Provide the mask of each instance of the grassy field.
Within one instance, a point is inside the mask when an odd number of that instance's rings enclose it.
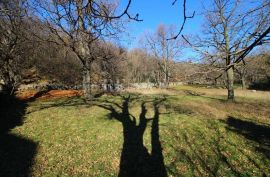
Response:
[[[109,95],[104,95],[90,103],[86,103],[79,97],[43,100],[38,100],[28,103],[23,114],[23,122],[18,126],[10,128],[9,132],[0,136],[0,176],[28,176],[98,176],[102,177],[111,176],[173,176],[268,176],[270,172],[270,92],[255,92],[248,90],[236,90],[236,103],[226,103],[226,90],[186,86],[182,86],[163,90],[138,90],[113,96]]]

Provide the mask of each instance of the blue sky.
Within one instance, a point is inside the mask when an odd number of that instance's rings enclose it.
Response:
[[[133,0],[129,12],[133,14],[139,13],[139,17],[144,21],[140,22],[132,22],[128,25],[128,29],[129,37],[128,35],[127,40],[122,43],[129,49],[131,49],[138,46],[138,41],[139,39],[145,31],[155,31],[159,24],[171,25],[175,25],[179,30],[183,20],[183,0],[179,0],[173,7],[172,4],[173,0]],[[192,14],[194,10],[196,11],[195,18],[188,20],[184,29],[183,34],[199,34],[202,23],[202,17],[200,14],[200,9],[202,8],[202,4],[200,0],[188,0],[186,6],[187,4],[187,15]],[[195,54],[190,51],[186,51],[186,57],[184,58],[190,57]],[[125,6],[128,0],[121,0],[121,6]]]
[[[140,22],[131,22],[128,26],[128,32],[129,36],[123,38],[125,39],[122,43],[126,48],[130,49],[141,46],[137,43],[145,31],[155,31],[159,24],[171,25],[175,25],[179,30],[183,20],[183,0],[178,0],[176,4],[173,7],[172,4],[173,0],[132,0],[131,6],[129,10],[130,14],[134,14],[138,13],[140,18],[144,21]],[[182,33],[182,34],[201,35],[202,24],[204,23],[204,19],[201,14],[204,10],[203,6],[209,10],[212,1],[208,0],[187,0],[187,15],[191,15],[195,10],[195,14],[194,18],[188,20]],[[188,60],[190,59],[195,60],[199,55],[190,49],[186,49],[182,54],[182,57],[175,60]],[[245,5],[248,5],[245,7],[251,7],[256,5],[260,1],[249,1],[247,0]],[[120,0],[120,7],[124,8],[129,0]]]
[[[150,30],[155,31],[158,25],[161,24],[170,25],[174,25],[180,28],[183,20],[183,6],[182,4],[183,0],[179,0],[173,7],[172,4],[173,0],[133,0],[131,6],[129,13],[134,14],[139,13],[139,17],[144,21],[140,22],[131,22],[129,25],[129,34],[133,37],[137,37],[141,35],[144,31]],[[190,1],[187,1],[187,14],[192,14],[195,9],[196,12],[195,17],[187,22],[183,33],[199,33],[202,22],[202,18],[200,14],[199,9],[201,8],[201,4],[200,0],[196,0]],[[127,2],[127,0],[121,1],[121,6],[124,6]],[[135,46],[134,41],[132,41],[131,47]]]

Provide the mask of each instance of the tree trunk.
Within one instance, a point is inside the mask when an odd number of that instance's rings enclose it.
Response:
[[[233,86],[234,82],[234,74],[233,67],[231,67],[231,68],[227,70],[227,83],[228,97],[228,101],[234,101],[234,86],[233,88],[234,84]]]
[[[160,71],[158,71],[157,75],[158,87],[161,88],[162,88],[162,76]]]
[[[216,88],[218,84],[217,83],[217,79],[215,77],[214,81],[214,85]]]
[[[167,88],[168,85],[167,74],[165,71],[164,76],[163,88]]]
[[[243,90],[246,89],[246,84],[245,77],[243,75],[241,78],[242,88]]]
[[[83,69],[83,85],[84,97],[87,99],[92,99],[91,86],[91,63],[88,61],[87,60]]]
[[[4,72],[3,71],[2,77],[0,80],[3,79],[3,84],[2,89],[7,93],[11,95],[13,95],[16,88],[17,88],[18,84],[19,76],[16,71],[16,67],[12,67],[12,59],[8,60],[4,63],[3,68],[2,68]]]
[[[246,83],[245,76],[247,72],[246,71],[246,66],[244,62],[243,61],[243,65],[241,71],[241,77],[242,89],[246,89]]]
[[[166,77],[165,86],[166,90],[169,86],[169,81],[170,83],[169,78],[169,70],[167,68],[166,71],[165,77]]]
[[[164,62],[164,71],[163,69],[164,75],[164,88],[166,88],[167,89],[169,85],[169,71],[168,64],[168,60],[167,58]]]

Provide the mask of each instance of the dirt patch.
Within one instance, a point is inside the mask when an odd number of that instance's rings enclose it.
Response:
[[[41,92],[39,92],[35,90],[28,90],[26,91],[25,91],[17,93],[17,97],[22,100],[28,100],[33,98],[36,99],[40,100],[41,99],[47,99],[56,98],[69,97],[80,96],[84,93],[82,91],[78,90],[53,90]]]

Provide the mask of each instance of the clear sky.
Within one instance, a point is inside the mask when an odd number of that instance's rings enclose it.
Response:
[[[159,24],[170,25],[175,25],[179,30],[183,20],[183,0],[178,0],[174,6],[171,5],[174,0],[132,0],[131,6],[129,10],[130,14],[139,14],[139,18],[143,20],[142,22],[133,22],[129,23],[127,31],[128,31],[128,37],[124,37],[124,41],[120,43],[126,47],[126,48],[131,49],[137,47],[139,47],[138,42],[142,36],[144,32],[149,31],[155,31]],[[187,0],[186,8],[187,8],[186,14],[191,16],[194,10],[195,14],[194,18],[188,20],[182,33],[183,34],[202,35],[201,31],[204,20],[203,16],[201,15],[204,10],[204,8],[209,9],[212,1],[208,0]],[[191,59],[196,60],[197,54],[190,49],[186,49],[183,53],[182,57],[175,60],[187,60]],[[259,1],[253,0],[243,0],[245,6],[242,6],[242,8],[249,8],[253,6],[256,6]],[[128,0],[119,0],[120,4],[122,8],[126,7]]]
[[[175,25],[179,30],[183,20],[183,0],[178,0],[176,4],[173,7],[172,4],[173,0],[133,0],[129,12],[133,14],[139,13],[139,17],[144,21],[140,22],[132,22],[127,26],[129,26],[128,31],[129,37],[128,35],[127,40],[122,43],[129,49],[131,49],[138,46],[138,41],[139,39],[145,31],[155,31],[159,24],[171,25]],[[202,17],[200,14],[200,9],[202,8],[202,4],[201,0],[188,0],[186,6],[187,4],[187,15],[191,15],[195,9],[196,14],[194,18],[187,21],[184,29],[183,34],[197,34],[200,32],[200,28],[202,24]],[[121,2],[121,6],[125,6],[127,4],[127,0],[123,0],[119,2]],[[192,53],[188,52],[188,55],[192,56]]]
[[[179,0],[173,7],[172,4],[173,0],[133,0],[131,6],[129,13],[134,14],[139,13],[139,17],[144,21],[140,22],[131,22],[129,25],[129,32],[132,37],[136,37],[141,35],[144,31],[150,30],[155,31],[159,24],[171,25],[175,25],[180,28],[183,20],[183,0]],[[202,18],[200,14],[201,2],[200,0],[188,0],[186,6],[187,4],[187,15],[192,14],[195,9],[196,12],[195,17],[187,22],[183,33],[198,33],[200,29],[202,21]],[[121,0],[121,6],[124,6],[127,2],[127,0]],[[132,44],[131,48],[132,47],[137,44]]]

